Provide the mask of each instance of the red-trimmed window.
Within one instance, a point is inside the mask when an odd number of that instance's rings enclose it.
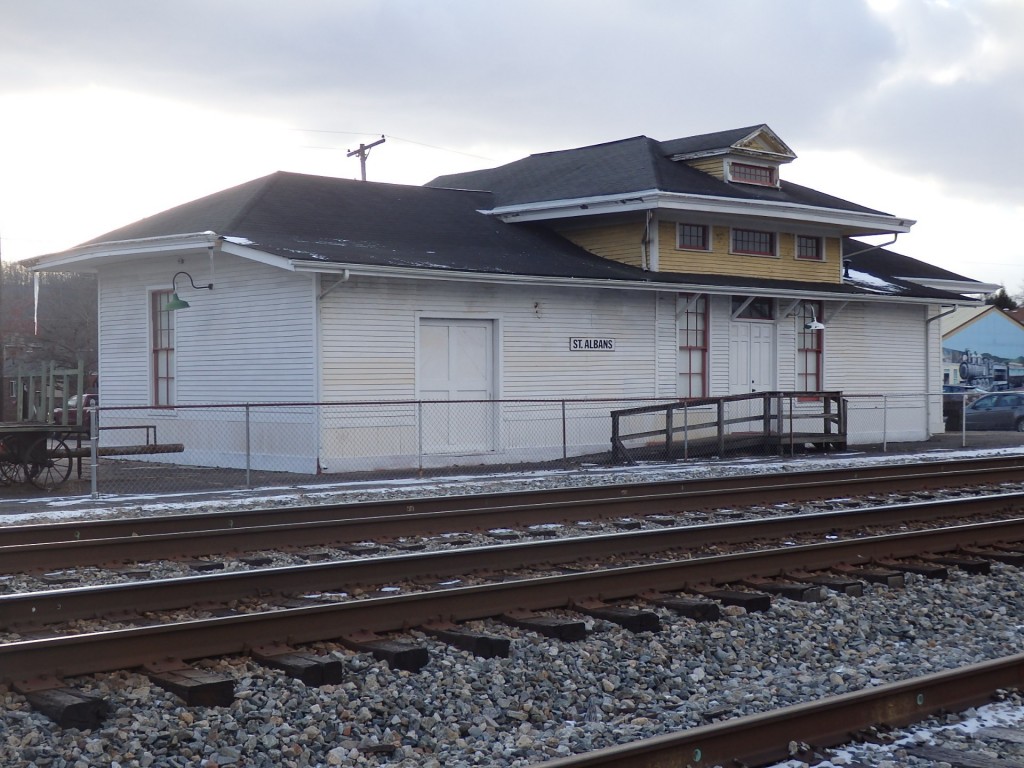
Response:
[[[680,223],[677,226],[677,249],[684,250],[692,250],[707,251],[710,247],[709,227],[705,225],[686,224]]]
[[[730,177],[732,181],[737,182],[769,186],[777,186],[777,170],[773,167],[733,162],[730,166]]]
[[[152,357],[153,405],[159,406],[174,405],[176,391],[174,374],[175,370],[175,336],[174,311],[169,311],[163,308],[171,297],[171,291],[153,291],[151,295]]]
[[[823,332],[819,330],[809,330],[805,326],[815,320],[820,322],[823,315],[823,302],[803,301],[797,320],[799,330],[797,356],[796,385],[797,391],[820,391],[822,387],[822,350]]]
[[[771,232],[745,229],[732,229],[731,251],[740,254],[771,256],[776,256],[776,240],[775,233]]]
[[[813,237],[797,235],[796,240],[796,258],[802,260],[824,261],[824,251],[822,239],[819,237]]]
[[[677,396],[682,398],[705,397],[707,393],[708,314],[706,296],[695,297],[683,293],[680,297],[682,311],[678,321],[678,340],[679,344],[678,365],[679,380]]]

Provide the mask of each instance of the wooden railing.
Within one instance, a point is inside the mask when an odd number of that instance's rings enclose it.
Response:
[[[698,447],[701,454],[715,453],[719,455],[746,447],[762,447],[795,452],[796,446],[806,444],[832,448],[845,448],[847,435],[847,413],[846,402],[839,391],[795,392],[776,391],[718,397],[682,399],[674,402],[612,411],[612,431],[611,444],[613,461],[620,463],[633,461],[636,449],[627,449],[626,441],[644,440],[645,455],[662,446],[665,459],[688,458]],[[623,431],[623,420],[649,414],[661,423],[657,428],[631,432]]]

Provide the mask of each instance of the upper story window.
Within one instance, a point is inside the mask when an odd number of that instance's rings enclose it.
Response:
[[[733,229],[731,247],[732,253],[771,256],[776,256],[776,237],[774,232],[742,229]]]
[[[768,186],[778,186],[778,180],[777,169],[774,167],[732,162],[730,166],[730,181]]]
[[[706,251],[710,249],[710,244],[709,227],[705,225],[686,224],[680,223],[677,226],[677,248],[683,250],[693,250]]]
[[[798,235],[796,239],[796,258],[804,260],[824,261],[824,249],[821,237],[811,237]]]

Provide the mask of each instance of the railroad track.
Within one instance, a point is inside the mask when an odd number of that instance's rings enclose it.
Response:
[[[368,541],[390,541],[455,532],[476,532],[498,529],[523,530],[540,525],[648,519],[727,506],[771,505],[843,497],[877,497],[889,493],[910,493],[952,488],[973,489],[1023,481],[1024,456],[932,463],[695,480],[452,497],[411,499],[363,504],[331,505],[15,526],[0,529],[0,566],[6,572],[30,572],[93,565],[198,557],[226,553],[315,546],[337,547]]]
[[[351,582],[351,573],[361,570],[358,581],[421,579],[435,585],[419,591],[321,604],[309,597],[302,606],[249,613],[17,641],[0,646],[0,680],[70,676],[141,666],[169,655],[190,658],[246,652],[255,647],[337,640],[372,648],[369,638],[414,627],[445,626],[488,617],[528,616],[539,611],[569,608],[616,620],[615,600],[660,600],[682,590],[726,598],[723,587],[737,583],[763,590],[818,595],[823,589],[875,578],[896,579],[901,570],[940,569],[933,556],[965,549],[1006,546],[1024,540],[1024,517],[1004,520],[844,539],[811,544],[789,544],[730,554],[661,559],[656,562],[512,577],[466,586],[436,586],[438,576],[485,565],[489,569],[592,558],[637,552],[637,532],[606,538],[599,545],[595,538],[506,546],[350,562],[330,578]],[[238,599],[237,579],[267,579],[285,588],[315,589],[314,569],[267,569],[261,573],[212,575],[182,582],[156,582],[2,597],[5,620],[36,626],[63,613],[75,618],[105,599],[103,612],[122,607]],[[949,561],[967,567],[988,563],[984,558],[1020,561],[1024,556],[994,548]],[[744,537],[755,528],[742,523],[715,527],[707,541]],[[763,533],[773,528],[785,537],[793,532],[794,520],[779,519],[754,526]],[[875,509],[858,523],[856,510],[841,515],[856,528],[879,513]],[[816,521],[821,530],[837,531],[838,516]],[[988,500],[1004,510],[1007,503],[1020,504],[1019,496]],[[969,502],[935,504],[946,512],[954,506],[966,511]],[[884,575],[858,566],[885,563]],[[919,559],[927,554],[931,563],[900,563],[901,558]],[[637,610],[620,614],[624,623],[636,619]],[[693,534],[682,529],[659,534],[682,537]],[[813,525],[802,519],[796,523],[805,534]],[[648,546],[649,551],[666,551],[666,545]]]
[[[0,683],[17,687],[42,707],[58,693],[80,700],[63,682],[66,677],[141,668],[158,681],[174,678],[179,695],[192,704],[231,702],[231,683],[193,672],[190,660],[247,653],[267,664],[292,664],[291,674],[307,674],[312,664],[325,682],[332,662],[297,649],[310,644],[333,643],[387,659],[394,667],[416,670],[430,661],[423,644],[407,638],[410,628],[483,656],[508,653],[508,639],[465,629],[465,623],[491,619],[567,639],[582,631],[578,619],[551,620],[550,612],[596,617],[636,631],[655,631],[661,624],[652,606],[667,607],[686,616],[713,617],[721,600],[757,610],[774,594],[805,600],[821,599],[827,589],[853,594],[869,580],[897,586],[904,573],[936,572],[950,564],[982,570],[992,561],[1019,562],[1024,556],[1011,550],[1024,540],[1023,495],[1006,494],[802,515],[796,521],[779,518],[687,527],[659,525],[659,529],[381,557],[179,579],[0,596],[0,627],[28,634],[0,646]],[[665,766],[665,750],[683,750],[694,765],[715,765],[718,748],[701,747],[704,761],[693,762],[693,740],[670,746],[637,745],[635,754],[622,751],[569,758],[563,765]],[[193,607],[199,594],[209,615],[148,616],[134,623],[114,614]],[[967,481],[981,486],[1009,482],[1013,468],[997,468],[999,480],[985,475],[994,469],[972,466]],[[266,609],[238,603],[244,596],[265,598],[269,593],[289,595]],[[79,622],[91,616],[105,617],[98,626],[80,624],[74,635],[55,622]],[[924,529],[879,533],[895,522],[919,521]],[[719,553],[720,548],[753,541],[747,551]],[[79,703],[78,715],[50,707],[54,717],[83,717]],[[403,582],[402,592],[380,591],[380,585]],[[796,484],[813,499],[824,491]],[[969,524],[949,522],[981,517],[998,518]],[[947,487],[951,483],[928,478],[929,487]],[[722,736],[721,745],[735,744],[735,733]],[[873,493],[879,493],[880,475],[871,480]],[[775,745],[762,754],[782,758]],[[756,764],[748,752],[734,758]],[[701,744],[710,745],[709,733],[701,733]],[[632,502],[657,494],[638,493]],[[890,471],[893,482],[909,482]],[[351,595],[329,594],[352,589]]]

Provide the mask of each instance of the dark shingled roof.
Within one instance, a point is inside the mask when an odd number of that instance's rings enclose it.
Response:
[[[643,271],[596,256],[540,226],[513,226],[477,212],[492,205],[490,194],[358,181],[285,172],[278,172],[174,208],[96,238],[89,243],[105,242],[206,231],[251,241],[254,248],[287,258],[352,264],[596,279],[646,280],[650,276]]]
[[[856,295],[879,295],[879,290],[854,284],[816,283],[716,275],[652,272],[598,257],[538,224],[508,223],[479,212],[494,205],[492,193],[365,182],[285,172],[278,172],[170,209],[98,237],[83,245],[211,231],[261,251],[295,260],[356,265],[431,269],[486,274],[502,274],[715,287]],[[895,295],[917,298],[951,298],[951,294],[891,278]]]
[[[666,146],[676,147],[682,139],[662,143],[643,135],[623,140],[573,149],[532,155],[496,168],[441,176],[428,183],[432,187],[491,191],[494,195],[494,206],[499,207],[610,195],[625,195],[653,190],[744,200],[789,203],[831,209],[883,215],[887,214],[783,180],[780,188],[728,183],[679,161],[667,159],[676,151],[666,151]],[[737,129],[737,141],[754,129]],[[720,137],[731,132],[707,135]]]
[[[972,279],[928,263],[853,239],[846,238],[843,245],[844,253],[851,262],[851,266],[859,270],[880,276],[915,279],[941,280],[959,282],[977,282]]]

